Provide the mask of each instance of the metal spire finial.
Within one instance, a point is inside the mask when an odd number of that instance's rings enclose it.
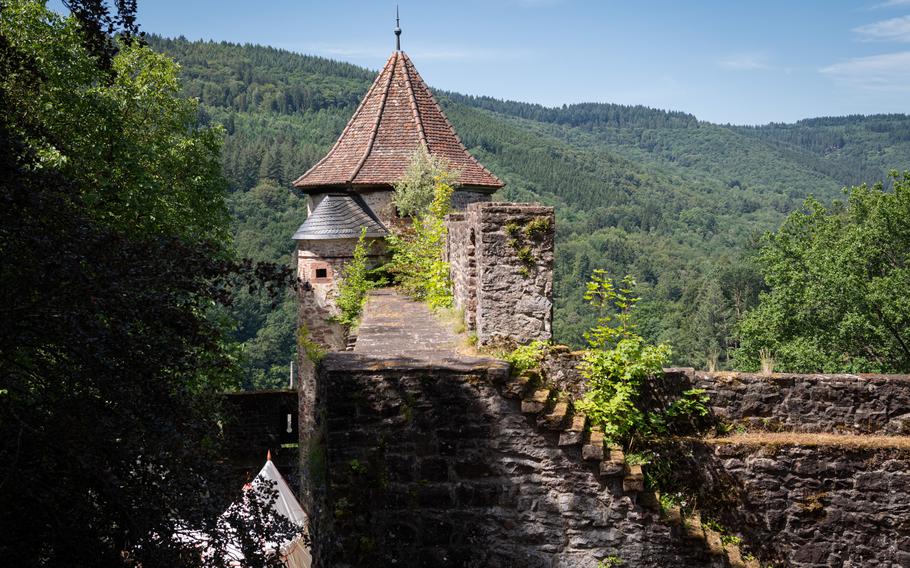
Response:
[[[396,37],[396,51],[401,51],[400,42],[400,38],[402,31],[399,24],[399,18],[398,5],[396,5],[396,27],[394,30]]]

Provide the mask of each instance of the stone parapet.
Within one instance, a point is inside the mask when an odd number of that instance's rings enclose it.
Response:
[[[698,372],[688,369],[668,370],[667,377],[687,380],[695,388],[704,389],[711,398],[711,410],[719,420],[734,423],[741,423],[750,429],[774,431],[814,432],[835,432],[865,434],[910,434],[910,375],[792,374],[775,373],[770,375],[732,372]]]
[[[757,373],[696,371],[690,368],[667,368],[662,375],[649,382],[650,390],[660,393],[677,393],[689,388],[703,389],[710,398],[709,403],[714,419],[731,426],[740,425],[750,430],[891,435],[910,435],[910,375],[844,374],[791,374],[777,373],[766,375]],[[547,382],[576,399],[582,397],[587,389],[578,368],[583,352],[570,350],[564,346],[551,346],[546,350],[541,370]]]
[[[480,345],[511,344],[524,344],[534,340],[549,340],[552,336],[552,305],[555,222],[554,208],[535,204],[476,202],[468,205],[464,213],[450,215],[447,220],[449,235],[447,254],[453,283],[456,306],[464,310],[466,326],[475,333]]]

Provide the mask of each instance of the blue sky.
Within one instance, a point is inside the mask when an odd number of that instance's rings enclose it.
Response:
[[[910,0],[759,0],[675,1],[487,0],[435,1],[399,0],[403,28],[402,45],[431,87],[551,105],[589,101],[637,104],[689,112],[704,120],[745,124],[792,121],[808,117],[859,113],[910,112]],[[307,54],[317,54],[378,70],[394,48],[394,0],[246,0],[139,0],[139,20],[143,30],[169,36],[265,44]]]

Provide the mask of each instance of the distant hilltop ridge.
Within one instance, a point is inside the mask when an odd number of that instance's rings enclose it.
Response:
[[[529,102],[498,98],[485,95],[473,95],[437,89],[432,90],[438,97],[481,109],[542,122],[577,125],[590,122],[603,125],[624,126],[633,126],[640,123],[627,118],[637,116],[651,127],[688,128],[695,127],[699,124],[712,124],[728,126],[741,126],[730,123],[714,123],[698,119],[695,115],[684,111],[663,109],[635,104],[631,105],[605,102],[581,102],[550,106]],[[157,49],[163,47],[180,61],[180,56],[171,51],[182,45],[194,50],[211,46],[257,51],[261,55],[271,54],[284,55],[297,60],[296,70],[306,72],[319,72],[329,65],[333,67],[332,74],[371,81],[379,71],[323,56],[301,53],[281,48],[258,44],[232,42],[224,40],[190,40],[184,36],[169,38],[153,33],[145,36],[150,45]],[[804,118],[792,123],[782,122],[771,122],[764,126],[802,125],[809,126],[841,126],[865,120],[887,120],[910,121],[910,115],[901,113],[857,114]],[[587,120],[572,119],[575,115],[587,117]]]

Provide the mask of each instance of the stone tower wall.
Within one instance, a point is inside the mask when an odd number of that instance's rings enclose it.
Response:
[[[352,258],[353,251],[357,243],[357,239],[302,240],[298,242],[296,255],[297,265],[297,276],[300,283],[298,295],[298,322],[309,339],[328,350],[338,350],[345,348],[345,333],[341,325],[330,320],[339,314],[335,301],[345,266]],[[371,247],[368,257],[371,265],[378,264],[386,251],[383,239],[367,239]]]
[[[549,340],[552,336],[552,301],[555,223],[554,208],[534,204],[479,202],[469,204],[465,212],[450,215],[447,220],[449,235],[447,253],[453,285],[456,306],[464,310],[466,326],[475,333],[480,345],[503,344],[523,344],[535,340]]]

